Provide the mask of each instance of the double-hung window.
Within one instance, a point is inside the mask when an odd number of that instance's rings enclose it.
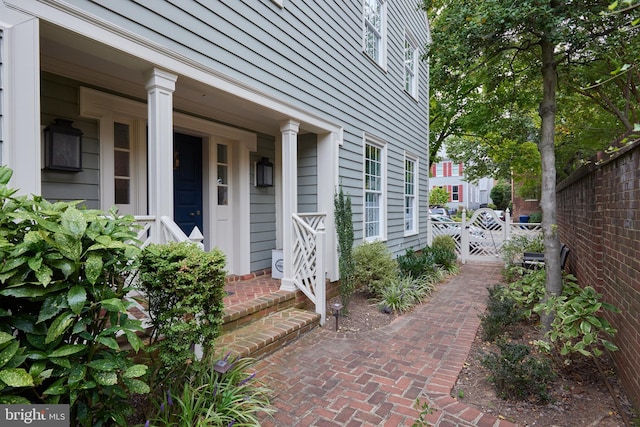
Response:
[[[384,209],[385,203],[385,150],[384,146],[368,140],[365,142],[364,175],[364,237],[366,241],[380,240],[385,238],[385,213]]]
[[[417,163],[416,159],[407,156],[405,159],[404,182],[404,228],[405,234],[411,234],[417,232]]]
[[[404,90],[416,99],[418,94],[417,85],[418,50],[413,37],[409,34],[405,34],[404,47]]]
[[[386,43],[386,1],[382,0],[364,0],[364,39],[363,43],[364,51],[379,65],[383,67],[385,66],[386,55],[385,51]]]

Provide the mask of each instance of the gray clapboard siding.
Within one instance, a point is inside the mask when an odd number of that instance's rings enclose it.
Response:
[[[49,201],[68,200],[83,200],[82,206],[92,209],[100,208],[99,179],[99,157],[98,126],[96,121],[78,117],[78,92],[80,83],[70,79],[47,73],[42,73],[41,86],[41,121],[44,126],[54,123],[55,118],[65,118],[73,121],[73,126],[83,131],[82,154],[82,172],[60,172],[43,170],[41,174],[42,184],[42,196]]]
[[[398,253],[398,248],[425,240],[428,165],[426,160],[428,121],[428,71],[426,63],[420,63],[418,78],[419,92],[417,101],[403,90],[403,47],[405,29],[423,44],[429,38],[426,16],[418,10],[416,0],[396,0],[388,2],[388,29],[386,69],[382,69],[362,52],[362,0],[327,1],[305,0],[287,1],[283,10],[266,1],[248,0],[206,0],[183,1],[135,0],[124,2],[107,2],[83,0],[69,0],[75,5],[229,76],[344,127],[343,143],[339,150],[340,182],[352,198],[356,241],[362,238],[362,221],[363,131],[387,141],[387,234],[389,247]],[[267,206],[276,202],[273,189],[257,189],[252,186],[251,197],[252,228],[251,241],[252,270],[269,265],[270,254],[263,253],[275,234],[254,231],[275,223],[275,212]],[[420,236],[405,239],[403,230],[404,150],[419,156],[419,181],[418,188]],[[313,179],[301,172],[299,202],[300,210],[313,210]],[[273,139],[261,138],[257,154],[251,161],[267,156],[273,159]],[[267,218],[253,216],[262,211],[268,212]]]
[[[276,230],[275,187],[265,188],[259,188],[253,185],[254,181],[254,171],[252,167],[251,174],[250,197],[250,254],[251,260],[250,265],[251,271],[255,271],[271,267],[271,250],[275,249]],[[275,156],[275,138],[272,136],[259,134],[257,140],[257,152],[251,154],[251,160],[252,164],[258,161],[263,157],[268,157],[273,164]]]

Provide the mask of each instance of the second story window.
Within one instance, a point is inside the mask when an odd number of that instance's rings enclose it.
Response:
[[[364,0],[364,50],[377,64],[383,67],[385,66],[386,23],[386,2],[382,0]]]
[[[417,98],[418,91],[417,90],[417,77],[418,55],[417,45],[409,34],[405,34],[404,49],[404,88],[412,97]]]

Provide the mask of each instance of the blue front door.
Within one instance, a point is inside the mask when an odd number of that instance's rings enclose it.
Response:
[[[187,236],[192,232],[193,228],[197,226],[201,232],[203,231],[202,172],[202,138],[176,133],[174,133],[174,220]]]

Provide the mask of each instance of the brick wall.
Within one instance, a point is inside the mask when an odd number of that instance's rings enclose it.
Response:
[[[640,140],[607,158],[583,167],[560,184],[557,191],[558,213],[558,226],[561,242],[566,243],[571,250],[567,264],[569,271],[575,274],[582,286],[591,285],[604,296],[604,300],[613,304],[622,310],[621,314],[608,315],[608,319],[618,331],[614,340],[620,351],[611,353],[619,376],[625,389],[636,409],[640,408],[640,321]]]

